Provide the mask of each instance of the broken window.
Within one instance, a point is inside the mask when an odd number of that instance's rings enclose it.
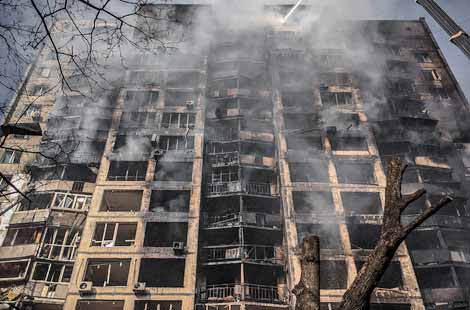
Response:
[[[149,211],[156,212],[189,212],[190,195],[190,191],[166,190],[154,190],[151,195]]]
[[[443,288],[448,288],[457,287],[457,284],[454,279],[452,275],[452,271],[451,267],[432,267],[430,268],[415,268],[415,272],[417,277],[418,283],[420,288],[424,289]]]
[[[20,162],[21,153],[20,151],[10,150],[4,150],[2,155],[0,159],[0,164],[15,164]]]
[[[174,113],[164,112],[162,116],[162,120],[161,125],[162,128],[194,128],[195,124],[195,114],[193,113]]]
[[[382,210],[380,197],[380,193],[376,192],[341,192],[342,202],[345,214],[349,215],[362,214],[381,214]]]
[[[344,183],[367,184],[375,184],[374,169],[372,163],[361,163],[350,161],[337,161],[335,164],[336,168],[337,176],[339,183]]]
[[[337,151],[364,151],[368,150],[368,146],[366,137],[354,136],[330,136],[332,146],[332,150]]]
[[[419,63],[431,63],[432,61],[432,59],[429,53],[423,52],[418,52],[420,53],[415,53],[415,57]]]
[[[407,237],[406,242],[410,250],[421,250],[434,249],[438,249],[442,248],[442,246],[439,239],[437,230],[419,230],[411,232]]]
[[[120,246],[133,246],[135,242],[135,238],[137,225],[136,223],[96,223],[94,234],[91,244],[91,246],[109,247]]]
[[[11,246],[18,245],[33,244],[37,244],[41,241],[42,228],[38,227],[34,227],[14,228],[10,227],[7,232],[2,246]]]
[[[41,247],[39,256],[45,258],[49,259],[64,260],[73,260],[75,256],[79,243],[80,233],[75,229],[68,229],[64,227],[47,227],[45,232],[45,236]]]
[[[138,107],[150,105],[154,105],[154,106],[158,104],[159,95],[159,91],[144,91],[141,90],[137,91],[127,91],[125,100],[124,109],[129,109],[133,107]]]
[[[305,132],[309,130],[315,129],[319,127],[319,121],[316,115],[314,114],[305,113],[301,114],[285,113],[284,116],[284,125],[287,130],[297,130]]]
[[[339,230],[339,226],[333,223],[325,224],[312,224],[296,223],[298,238],[299,243],[301,243],[304,237],[311,235],[315,235],[320,237],[321,241],[320,245],[321,249],[341,249],[342,247]]]
[[[172,181],[187,182],[191,182],[192,178],[193,162],[179,162],[159,161],[156,166],[156,169],[154,179],[156,181]]]
[[[290,135],[286,137],[287,141],[287,149],[291,150],[302,151],[308,150],[311,151],[319,151],[323,149],[323,141],[321,135]]]
[[[311,162],[305,163],[289,163],[290,174],[293,182],[317,182],[328,183],[329,181],[328,167],[328,163],[329,162],[325,161],[316,160]]]
[[[302,213],[325,214],[335,214],[335,209],[333,201],[332,193],[324,191],[305,192],[301,192],[293,191],[293,198],[294,206],[296,213]]]
[[[0,279],[15,278],[24,278],[26,275],[30,260],[19,260],[15,261],[4,261],[0,262]]]
[[[146,176],[148,161],[111,161],[108,174],[108,180],[115,181],[144,181]]]
[[[449,95],[448,91],[442,88],[438,87],[431,89],[431,93],[434,98],[441,100],[446,100],[450,98]]]
[[[105,190],[103,194],[103,199],[101,204],[100,211],[121,212],[136,211],[140,211],[142,196],[143,192],[138,190]]]
[[[282,92],[282,103],[284,108],[304,107],[308,107],[312,108],[314,103],[313,91],[305,92],[289,92],[285,91],[287,92]]]
[[[70,282],[70,280],[73,268],[73,265],[69,265],[60,263],[36,262],[32,274],[32,280],[53,283],[66,283]]]
[[[440,81],[441,79],[441,77],[438,71],[436,70],[422,70],[421,73],[421,79],[425,81]]]
[[[179,223],[173,222],[169,223],[161,222],[147,222],[146,226],[144,242],[144,246],[151,247],[172,247],[175,242],[182,242],[186,244],[188,225],[187,223]]]
[[[136,310],[182,310],[182,302],[180,301],[147,301],[141,300],[143,301],[135,301],[134,308]]]
[[[169,71],[167,77],[167,88],[194,88],[198,86],[199,80],[199,72],[183,72]]]
[[[390,289],[397,288],[403,288],[403,283],[401,267],[399,262],[391,262],[387,268],[385,272],[378,283],[377,287],[382,288],[386,288]],[[365,262],[363,261],[355,261],[355,263],[358,273],[360,269],[361,269]]]
[[[381,227],[380,225],[368,224],[348,223],[347,226],[349,234],[352,249],[374,249],[380,237],[380,233]]]
[[[322,105],[326,107],[334,107],[347,105],[351,105],[353,102],[352,97],[352,93],[348,92],[332,92],[322,91],[321,94]]]
[[[84,195],[80,194],[66,193],[57,192],[54,196],[54,199],[51,206],[53,208],[67,209],[80,210],[87,210],[91,203],[91,195]]]
[[[78,300],[77,303],[76,310],[123,310],[124,308],[124,301],[122,300]],[[147,310],[154,310],[150,308],[148,309],[144,309]]]
[[[211,183],[218,183],[235,182],[239,180],[239,174],[238,167],[218,167],[220,168],[215,168],[212,170],[211,179]]]
[[[411,80],[402,79],[397,81],[392,81],[388,84],[390,92],[394,95],[410,95],[414,93],[415,87],[414,82],[415,81]]]
[[[183,287],[184,283],[184,279],[185,259],[151,259],[143,258],[141,261],[139,275],[139,282],[145,282],[147,287]]]
[[[156,126],[157,122],[158,113],[154,112],[123,112],[119,125],[120,129],[126,128],[139,127],[151,127]]]
[[[321,268],[320,269],[320,289],[347,289],[347,281],[348,271],[346,263],[344,261],[322,260],[320,264]]]
[[[166,91],[165,96],[165,106],[170,107],[183,106],[192,107],[195,103],[195,96],[192,92],[178,91]]]
[[[84,281],[91,281],[93,286],[101,287],[114,286],[127,286],[130,260],[124,259],[90,259],[88,262],[84,279]]]
[[[47,192],[45,193],[37,193],[31,194],[28,196],[30,200],[25,200],[27,199],[22,200],[19,209],[19,211],[25,211],[43,209],[47,209],[50,207],[52,199],[53,199],[53,193]]]
[[[167,151],[175,151],[190,150],[194,149],[194,136],[160,136],[159,143],[159,149]]]

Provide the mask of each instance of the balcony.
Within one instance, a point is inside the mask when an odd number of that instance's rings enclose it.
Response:
[[[0,247],[0,259],[10,259],[15,258],[28,257],[35,256],[38,246],[38,244],[21,244],[23,245],[4,246]]]
[[[228,246],[225,245],[221,246],[215,246],[205,247],[207,263],[218,263],[238,261],[251,262],[251,263],[273,265],[282,265],[284,260],[283,249],[279,246],[251,245],[232,245]]]
[[[200,291],[199,296],[200,301],[206,303],[224,301],[253,301],[278,304],[286,302],[286,294],[276,286],[271,286],[251,284],[221,284],[217,285],[211,285]]]
[[[273,157],[269,157],[256,154],[241,154],[237,151],[232,152],[220,153],[214,154],[210,154],[209,157],[212,167],[223,167],[239,165],[241,164],[267,167],[271,168],[275,165]]]
[[[215,197],[227,195],[240,194],[244,194],[260,196],[277,196],[277,189],[276,185],[269,183],[242,183],[238,181],[235,182],[209,183],[207,187],[207,197]]]
[[[22,211],[18,211],[13,214],[9,224],[11,225],[18,224],[33,223],[37,223],[46,222],[49,216],[50,210],[48,209],[36,209],[34,210]]]

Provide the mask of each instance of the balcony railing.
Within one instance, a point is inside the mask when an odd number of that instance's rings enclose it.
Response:
[[[270,214],[250,212],[242,212],[240,213],[234,213],[218,216],[214,216],[206,218],[204,224],[210,227],[224,227],[242,224],[253,225],[260,227],[280,227],[281,223],[280,216],[275,214]]]
[[[252,301],[256,301],[270,303],[283,303],[286,301],[285,294],[280,292],[279,288],[275,286],[271,286],[252,284],[245,284],[241,285],[237,284],[221,284],[217,285],[211,285],[200,291],[199,296],[200,302],[208,302],[231,301],[229,300],[237,301],[241,300]]]
[[[255,195],[266,196],[272,196],[276,195],[276,189],[274,184],[268,183],[254,183],[252,182],[244,183],[238,182],[229,182],[213,183],[209,183],[207,187],[207,191],[209,196],[220,196],[233,194],[238,193],[242,193]]]
[[[283,253],[281,247],[260,245],[231,245],[229,246],[216,246],[206,247],[207,255],[207,262],[222,262],[227,261],[240,260],[264,264],[271,264],[282,265],[283,261]]]
[[[214,154],[210,154],[209,157],[211,165],[214,167],[230,166],[239,164],[239,153],[235,151],[233,152],[220,153]]]
[[[211,141],[220,142],[238,140],[239,138],[239,130],[234,128],[214,128],[214,130],[210,131],[208,134],[208,140]]]

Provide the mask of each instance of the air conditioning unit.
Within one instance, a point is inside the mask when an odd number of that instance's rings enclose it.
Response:
[[[184,242],[175,242],[177,241],[173,242],[173,249],[176,255],[177,254],[183,254],[185,249],[184,244]]]
[[[144,282],[136,282],[133,287],[133,290],[135,294],[144,294],[145,292],[146,287],[146,283]]]
[[[93,292],[92,286],[93,286],[91,281],[81,281],[79,285],[79,293],[82,295],[92,294]]]

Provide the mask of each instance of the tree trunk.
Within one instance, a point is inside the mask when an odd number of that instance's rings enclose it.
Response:
[[[343,296],[343,300],[339,308],[342,310],[368,310],[373,291],[382,277],[393,258],[397,249],[408,234],[452,200],[450,196],[444,196],[437,205],[428,207],[410,223],[404,227],[400,222],[401,214],[412,202],[418,199],[425,193],[424,189],[418,191],[410,195],[404,196],[401,195],[401,180],[403,172],[406,167],[399,158],[393,158],[390,162],[388,168],[386,192],[383,220],[379,241],[373,252],[369,255],[367,261],[361,269],[352,284]]]
[[[296,297],[296,303],[295,310],[320,310],[320,255],[319,236],[308,236],[303,239],[302,246],[301,271],[301,278],[299,282],[295,287],[293,291]]]

